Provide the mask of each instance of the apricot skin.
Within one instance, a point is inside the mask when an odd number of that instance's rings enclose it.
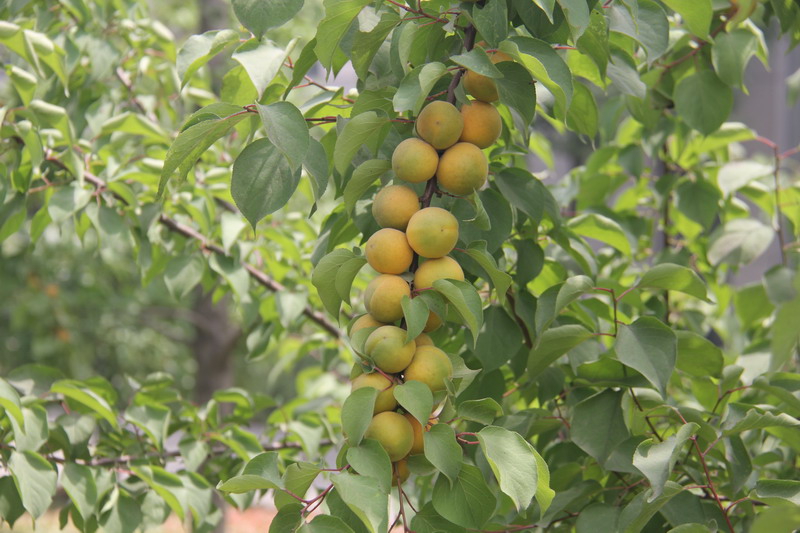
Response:
[[[412,427],[413,433],[413,444],[409,454],[412,455],[421,454],[424,452],[424,448],[423,427],[415,417],[409,413],[405,413],[403,416],[408,420]]]
[[[443,150],[456,143],[461,135],[463,128],[463,118],[458,110],[454,105],[444,101],[433,101],[422,109],[415,122],[416,131],[419,137],[438,150]]]
[[[425,384],[430,388],[432,392],[436,392],[445,388],[445,380],[451,377],[453,372],[452,364],[446,354],[441,349],[431,346],[418,347],[411,362],[405,370],[404,377],[406,381],[414,380],[419,381]]]
[[[392,464],[392,486],[397,486],[398,482],[398,478],[400,484],[404,483],[408,479],[410,475],[410,471],[406,459],[402,459]]]
[[[421,264],[415,273],[414,278],[414,289],[422,289],[432,287],[434,281],[441,279],[452,279],[464,281],[464,273],[459,263],[450,257],[446,256],[436,259],[431,259],[427,260]]]
[[[454,247],[458,239],[458,220],[449,212],[439,207],[428,207],[419,211],[412,216],[407,227],[406,234],[409,244],[416,253],[425,258],[438,258],[447,255]]]
[[[475,72],[468,70],[463,78],[464,87],[466,91],[476,99],[485,102],[490,103],[499,99],[497,85],[493,79]],[[504,61],[511,61],[514,59],[507,54],[498,51],[489,54],[492,63],[496,63]]]
[[[465,142],[458,142],[442,154],[436,175],[439,185],[447,191],[460,196],[469,195],[483,186],[488,175],[488,161],[480,148],[473,144]]]
[[[423,140],[412,138],[408,138],[398,144],[393,153],[392,158],[392,168],[398,178],[411,183],[422,183],[434,176],[438,162],[438,155],[435,148]]]
[[[398,413],[391,411],[387,411],[375,415],[366,430],[365,437],[376,440],[380,443],[389,456],[390,460],[394,462],[398,461],[407,456],[413,444],[413,429],[407,419]]]
[[[424,333],[421,333],[420,335],[415,338],[415,342],[416,346],[430,345],[431,346],[435,345],[431,337]]]
[[[392,323],[403,317],[403,312],[401,304],[402,296],[410,296],[410,287],[404,279],[395,275],[381,274],[372,280],[368,285],[364,293],[364,303],[368,313],[376,320],[386,323]]]
[[[352,381],[351,392],[364,387],[371,387],[377,390],[378,394],[374,406],[373,414],[377,414],[381,412],[394,410],[398,405],[393,393],[394,389],[394,384],[384,376],[378,373],[372,373],[368,374],[361,374]]]
[[[408,270],[413,259],[413,251],[409,245],[404,232],[390,228],[384,228],[373,234],[368,240],[365,247],[365,253],[368,263],[377,271],[383,274],[400,274]]]
[[[416,193],[411,189],[407,187],[399,185],[390,185],[380,190],[375,197],[372,207],[372,213],[374,218],[382,228],[391,228],[403,231],[406,229],[409,219],[420,209],[419,200]]]
[[[471,143],[482,149],[484,149],[494,144],[499,137],[502,130],[502,119],[498,111],[493,105],[477,100],[473,100],[461,106],[461,113],[464,120],[464,127],[459,141]]]
[[[372,316],[368,314],[364,314],[354,321],[350,328],[349,334],[352,338],[358,330],[371,327],[379,327],[387,324],[375,320]]]
[[[364,348],[368,356],[378,368],[387,373],[395,373],[400,372],[406,368],[414,356],[417,347],[413,340],[406,342],[406,330],[393,326],[384,326],[372,332],[366,340]]]
[[[428,333],[436,330],[443,324],[443,320],[437,314],[430,310],[428,319],[424,328],[423,327],[423,332]]]

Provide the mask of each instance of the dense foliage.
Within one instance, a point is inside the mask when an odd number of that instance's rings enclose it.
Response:
[[[3,279],[25,273],[29,288],[0,286],[6,301],[0,319],[8,323],[0,379],[0,518],[12,525],[27,511],[35,520],[52,506],[57,489],[67,492],[60,518],[84,531],[130,532],[159,524],[172,512],[197,530],[212,530],[223,517],[217,498],[244,509],[267,495],[279,511],[270,531],[384,532],[394,524],[414,533],[479,531],[788,532],[800,527],[798,354],[800,190],[791,146],[779,146],[729,118],[749,61],[769,62],[764,30],[772,23],[794,45],[800,38],[800,6],[789,0],[484,0],[476,3],[325,0],[318,19],[306,19],[318,6],[298,0],[232,0],[241,27],[195,34],[182,43],[137,0],[14,0],[0,5],[0,57],[5,67],[0,114],[0,233]],[[450,357],[455,370],[444,391],[428,396],[410,381],[396,397],[401,407],[423,421],[434,408],[439,421],[425,436],[424,454],[409,457],[410,479],[393,488],[389,455],[364,434],[372,416],[374,393],[350,394],[349,376],[366,339],[347,335],[347,324],[363,311],[362,293],[372,278],[360,247],[379,229],[371,211],[374,193],[394,179],[390,160],[425,105],[437,99],[463,105],[468,99],[462,81],[468,71],[496,83],[503,134],[488,150],[489,185],[468,197],[443,194],[433,182],[413,186],[425,203],[447,209],[459,220],[459,241],[453,254],[465,272],[465,282],[443,281],[405,301],[403,326],[419,330],[432,309],[448,321],[430,336]],[[58,284],[113,295],[122,276],[143,286],[114,296],[120,310],[186,300],[198,291],[229,301],[247,341],[239,356],[271,365],[264,388],[225,388],[200,405],[186,397],[185,358],[167,357],[163,339],[137,337],[135,323],[82,314],[81,301],[65,302]],[[532,153],[553,170],[554,152],[544,128],[582,140],[590,156],[549,186],[528,171]],[[760,282],[736,287],[730,283],[739,269],[778,250]],[[358,81],[353,92],[325,85],[318,71],[336,75],[351,69]],[[64,275],[64,256],[94,267],[115,275]],[[103,359],[95,341],[127,346],[119,357]],[[70,339],[63,324],[82,322],[87,336]],[[186,335],[183,321],[161,320],[179,340]],[[770,147],[766,161],[749,155],[757,143]],[[499,50],[512,60],[491,61]]]

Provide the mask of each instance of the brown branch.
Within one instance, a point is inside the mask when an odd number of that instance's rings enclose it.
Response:
[[[447,101],[455,105],[455,90],[465,72],[464,68],[460,68],[454,76],[447,90]],[[470,51],[474,46],[477,30],[471,23],[464,31],[464,47],[466,51]]]

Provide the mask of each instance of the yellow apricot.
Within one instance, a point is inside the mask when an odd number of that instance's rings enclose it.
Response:
[[[406,381],[414,380],[419,381],[425,384],[430,388],[432,392],[436,392],[445,388],[445,380],[451,377],[453,372],[452,364],[446,354],[441,350],[433,346],[421,346],[416,349],[414,356],[411,362],[405,370],[404,377]]]
[[[391,461],[395,462],[401,460],[407,455],[413,444],[413,429],[407,419],[398,413],[391,411],[387,411],[379,413],[373,417],[365,433],[366,438],[377,440],[388,454]]]
[[[406,342],[406,330],[390,325],[381,327],[372,332],[366,340],[364,348],[367,355],[378,368],[387,373],[398,373],[405,369],[409,364],[413,357],[417,347],[413,340]]]
[[[447,210],[436,207],[428,207],[417,212],[410,218],[406,233],[407,239],[412,249],[421,256],[427,258],[437,258],[445,256],[454,248],[459,236],[459,228],[457,219]]]
[[[408,283],[401,277],[394,275],[382,274],[373,279],[368,285],[364,293],[364,304],[369,314],[377,320],[386,323],[395,322],[404,316],[401,304],[403,295],[410,296],[410,288]]]
[[[458,262],[450,257],[446,256],[436,259],[429,259],[421,264],[415,273],[414,278],[414,289],[422,289],[432,287],[434,281],[442,279],[452,279],[464,281],[464,273]]]
[[[427,181],[434,175],[438,162],[438,155],[435,148],[423,140],[415,138],[408,138],[398,144],[393,153],[392,158],[392,168],[398,178],[411,183],[421,183]]]
[[[404,415],[411,424],[414,434],[414,442],[408,455],[422,454],[424,451],[424,438],[423,436],[424,432],[429,431],[432,425],[438,422],[438,419],[430,419],[424,428],[414,416],[409,413],[405,413]]]
[[[461,113],[464,120],[464,127],[459,141],[471,143],[482,149],[489,147],[499,138],[502,128],[502,119],[498,111],[493,105],[477,100],[472,100],[461,106]]]
[[[390,185],[380,190],[375,197],[372,206],[372,215],[381,227],[386,228],[393,228],[402,231],[406,229],[408,222],[412,215],[420,209],[419,199],[416,193],[411,189],[407,187],[399,185]]]
[[[485,184],[488,173],[488,162],[484,154],[479,147],[471,143],[465,142],[458,142],[442,154],[436,174],[439,186],[456,195],[468,195],[477,190]]]
[[[430,336],[424,333],[421,333],[420,335],[415,338],[415,342],[416,346],[431,345],[431,346],[435,345],[433,341]]]
[[[374,406],[373,415],[385,411],[391,411],[397,407],[397,402],[394,396],[394,390],[395,384],[379,373],[371,373],[369,374],[362,374],[353,379],[351,390],[354,391],[364,387],[371,387],[377,390],[378,394]]]
[[[456,143],[461,135],[463,127],[463,118],[458,110],[454,105],[444,101],[433,101],[422,109],[415,122],[416,132],[422,139],[438,150],[443,150]]]
[[[424,328],[423,329],[424,332],[427,333],[434,331],[440,327],[443,323],[442,319],[437,314],[430,310],[428,319]]]
[[[478,100],[489,103],[499,99],[496,82],[493,79],[470,70],[467,70],[463,78],[464,88],[471,95]],[[498,51],[489,54],[490,60],[494,63],[505,61],[511,61],[514,59],[507,54]]]
[[[349,333],[350,337],[353,337],[358,330],[371,327],[379,327],[387,324],[375,320],[372,316],[368,314],[364,314],[355,320],[351,325]]]
[[[384,228],[373,234],[368,240],[365,247],[365,253],[368,263],[377,271],[383,274],[400,274],[408,270],[413,259],[413,251],[409,245],[404,232],[390,228]]]
[[[406,459],[402,459],[392,464],[392,486],[397,486],[398,482],[398,478],[400,484],[404,483],[408,479],[410,475],[410,471]]]

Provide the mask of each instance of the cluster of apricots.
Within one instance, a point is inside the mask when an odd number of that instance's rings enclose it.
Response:
[[[364,365],[355,364],[351,390],[369,386],[378,390],[372,420],[364,436],[379,441],[393,463],[394,483],[405,481],[409,474],[407,456],[423,453],[423,434],[437,419],[431,418],[425,428],[412,414],[402,412],[394,395],[394,389],[399,383],[415,380],[427,385],[433,393],[444,390],[446,381],[452,377],[453,367],[447,353],[436,347],[428,333],[442,326],[442,317],[431,311],[422,334],[410,340],[404,327],[403,298],[432,287],[435,281],[442,279],[464,280],[464,273],[459,263],[448,255],[454,249],[459,237],[459,222],[450,212],[439,207],[429,207],[410,186],[388,185],[380,190],[374,198],[372,214],[381,228],[368,239],[364,250],[368,263],[378,274],[368,285],[363,295],[363,302],[367,312],[352,323],[349,334],[351,338],[361,329],[370,328],[363,352],[375,372],[364,373]],[[464,81],[467,90],[477,98],[464,103],[460,109],[445,101],[433,101],[421,110],[415,122],[416,137],[406,139],[399,143],[392,155],[392,168],[397,180],[417,185],[434,179],[437,189],[458,196],[469,195],[484,185],[488,175],[488,161],[482,150],[493,144],[501,134],[502,120],[485,88],[495,84],[491,79],[471,78],[468,73]]]

